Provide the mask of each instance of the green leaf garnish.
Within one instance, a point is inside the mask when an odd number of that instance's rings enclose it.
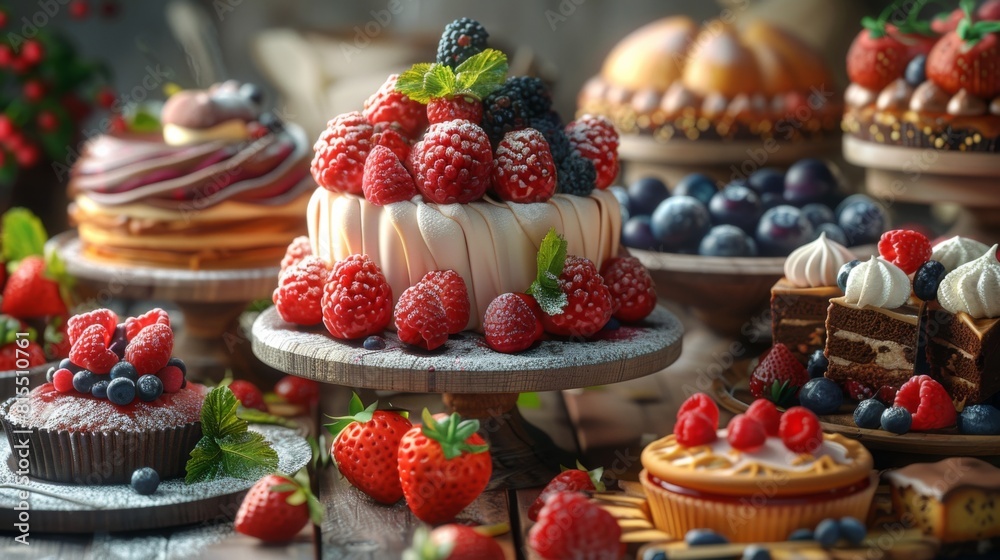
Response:
[[[297,429],[299,426],[294,421],[256,409],[239,406],[237,410],[237,416],[243,420],[250,424],[275,425],[292,429]]]
[[[485,49],[484,51],[473,56],[463,62],[455,69],[457,86],[459,95],[471,95],[481,100],[491,93],[505,81],[508,69],[506,54],[494,49]]]
[[[506,54],[494,49],[487,49],[471,57],[455,69],[443,64],[418,63],[400,74],[397,80],[395,89],[415,101],[426,104],[433,99],[460,96],[467,96],[481,100],[504,83],[508,69]]]
[[[549,315],[556,315],[561,314],[568,303],[568,298],[559,287],[558,279],[564,267],[567,253],[567,241],[552,228],[551,228],[541,243],[537,257],[537,269],[536,278],[526,292],[535,298],[542,310]]]
[[[490,447],[486,444],[472,444],[465,441],[479,430],[480,425],[478,420],[471,420],[463,419],[458,413],[453,413],[448,417],[440,421],[435,419],[426,407],[422,414],[423,425],[421,429],[424,436],[438,443],[446,460],[454,458],[466,453],[471,454],[486,452]]]
[[[206,398],[201,411],[201,420],[203,436],[194,449],[186,465],[185,483],[190,484],[226,476],[250,480],[257,479],[278,468],[278,455],[261,433],[248,431],[248,423],[236,415],[239,402],[228,387],[220,386],[213,389]]]
[[[10,266],[28,256],[42,256],[44,252],[44,247],[48,237],[41,220],[30,211],[24,208],[12,208],[3,214],[0,232],[0,240],[3,250],[3,259]]]

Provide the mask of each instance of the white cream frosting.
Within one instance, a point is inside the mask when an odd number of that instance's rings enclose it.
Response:
[[[814,241],[798,248],[787,257],[784,266],[784,272],[786,279],[796,287],[803,288],[809,288],[835,286],[839,270],[846,263],[854,259],[854,255],[850,251],[840,244],[827,238],[824,232]]]
[[[960,266],[944,277],[938,289],[938,299],[942,307],[953,313],[963,312],[977,319],[1000,317],[1000,263],[997,259],[998,245],[994,245],[977,259]]]
[[[727,439],[727,431],[720,428],[717,432],[717,439],[708,445],[710,454],[719,457],[726,457],[733,465],[725,469],[717,469],[715,463],[701,463],[696,468],[709,468],[721,475],[742,473],[748,465],[761,465],[776,471],[791,472],[806,472],[814,469],[813,461],[801,461],[802,454],[792,451],[777,437],[767,437],[764,444],[759,448],[752,451],[743,451],[733,448]],[[835,463],[845,465],[851,462],[847,457],[847,449],[838,443],[824,440],[822,444],[810,454],[816,459],[828,455]],[[696,456],[690,455],[671,460],[673,465],[679,467],[696,464]]]
[[[949,273],[962,265],[972,261],[983,255],[990,247],[973,239],[957,236],[951,238],[941,242],[934,246],[931,259],[940,262],[945,268],[946,273]]]
[[[489,303],[501,293],[526,291],[535,277],[538,247],[549,229],[554,228],[568,241],[568,254],[586,257],[600,267],[604,260],[618,254],[622,218],[617,200],[609,191],[595,191],[587,197],[558,194],[545,203],[521,204],[484,199],[475,203],[441,205],[423,202],[421,198],[379,206],[372,205],[362,197],[317,188],[310,201],[307,216],[309,236],[314,254],[333,263],[353,254],[368,254],[381,268],[391,287],[394,300],[431,270],[453,269],[462,276],[469,291],[471,308],[468,329],[481,330],[482,317]]]
[[[866,306],[890,309],[900,307],[906,303],[911,292],[911,284],[905,272],[895,265],[881,257],[873,257],[854,268],[849,275],[845,294],[847,302],[864,307]]]

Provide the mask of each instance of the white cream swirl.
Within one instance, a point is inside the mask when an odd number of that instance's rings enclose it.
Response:
[[[911,285],[909,279],[904,271],[895,265],[881,257],[874,257],[858,265],[849,274],[845,296],[848,302],[863,307],[869,306],[890,309],[896,308],[905,304],[911,292]]]
[[[968,238],[957,236],[951,238],[941,242],[934,246],[931,259],[940,262],[945,268],[946,273],[950,273],[957,268],[982,256],[990,247],[978,241]]]
[[[953,313],[963,312],[977,319],[1000,317],[1000,262],[997,258],[998,245],[994,245],[978,258],[960,266],[944,277],[938,289],[938,300],[943,307]]]
[[[853,253],[840,244],[827,238],[824,232],[815,240],[798,248],[787,257],[784,266],[784,273],[787,280],[796,287],[803,288],[809,288],[835,286],[839,270],[846,263],[854,259]]]

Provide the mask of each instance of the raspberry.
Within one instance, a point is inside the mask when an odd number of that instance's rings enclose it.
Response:
[[[347,192],[361,195],[364,163],[372,146],[371,140],[374,129],[361,113],[355,111],[340,115],[331,120],[314,145],[314,157],[311,163],[311,172],[317,184],[334,192]]]
[[[932,248],[930,242],[926,236],[913,230],[894,230],[883,233],[878,243],[878,248],[880,255],[900,268],[908,275],[916,272],[919,267],[930,259],[932,255]]]
[[[492,150],[487,136],[479,126],[469,122],[457,120],[431,125],[422,140],[415,145],[410,155],[410,168],[414,175],[417,188],[428,200],[439,204],[468,203],[480,199],[489,185],[492,166]]]
[[[601,274],[610,291],[615,309],[613,316],[623,322],[636,322],[642,320],[656,308],[657,298],[653,281],[645,267],[634,257],[616,257],[607,260],[602,267]]]
[[[173,347],[173,333],[169,325],[161,323],[156,323],[143,328],[129,343],[125,350],[125,360],[131,363],[135,368],[139,375],[154,374],[166,366],[170,358]]]
[[[107,347],[107,341],[110,337],[105,327],[99,324],[92,324],[80,333],[70,351],[69,357],[72,363],[89,370],[96,374],[106,374],[119,360],[118,356]]]
[[[611,317],[613,305],[611,294],[597,270],[596,266],[588,259],[576,256],[568,256],[565,261],[564,269],[559,278],[559,285],[562,292],[567,296],[568,302],[561,314],[554,315],[542,314],[542,320],[546,332],[558,335],[588,337],[599,331]]]
[[[376,92],[364,102],[363,115],[372,125],[383,123],[388,124],[397,124],[404,135],[411,138],[417,138],[427,125],[427,115],[423,104],[412,100],[404,94],[395,90],[398,74],[392,74],[388,78]]]
[[[366,255],[352,255],[347,258],[334,264],[326,285],[321,303],[324,324],[332,336],[341,339],[356,339],[379,333],[389,324],[392,312],[392,295],[390,286],[379,267]]]
[[[373,127],[375,131],[371,140],[372,146],[383,146],[390,149],[397,157],[402,162],[407,161],[412,147],[410,141],[406,138],[397,130],[390,125],[378,124]]]
[[[790,450],[797,453],[810,453],[819,447],[823,441],[823,434],[818,417],[811,411],[800,405],[787,409],[781,418],[779,429],[779,435],[786,447]]]
[[[448,335],[446,327],[447,315],[437,291],[429,286],[417,284],[404,291],[396,305],[395,314],[395,324],[399,338],[403,342],[430,350],[440,347],[447,341]]]
[[[52,383],[56,391],[63,393],[67,393],[75,391],[73,384],[74,373],[67,369],[63,368],[54,371],[52,378]]]
[[[447,315],[446,331],[450,334],[455,334],[464,330],[470,320],[470,302],[466,285],[462,276],[453,270],[438,270],[428,272],[420,282],[436,290]]]
[[[282,275],[286,270],[300,261],[305,257],[313,254],[309,238],[305,236],[299,236],[292,240],[288,247],[284,256],[281,261],[281,267],[280,271]]]
[[[898,388],[890,386],[882,386],[875,394],[875,398],[887,406],[891,406],[894,403]]]
[[[163,385],[163,389],[165,393],[175,393],[180,390],[184,382],[184,372],[176,366],[168,365],[157,372],[156,375],[160,380]]]
[[[694,411],[681,416],[676,423],[674,429],[674,434],[677,442],[682,446],[689,447],[709,444],[717,439],[717,433],[716,428],[708,417],[700,412]]]
[[[126,319],[125,324],[126,339],[130,341],[143,329],[148,326],[155,324],[162,324],[170,327],[170,321],[168,313],[160,308],[155,308],[142,315]]]
[[[264,411],[268,411],[264,401],[263,394],[259,388],[250,381],[242,380],[234,380],[229,384],[229,388],[240,402],[243,407]]]
[[[869,398],[873,395],[872,389],[865,384],[858,381],[849,379],[843,383],[844,392],[852,399],[859,401],[865,400]]]
[[[757,419],[743,414],[739,414],[732,418],[727,427],[727,440],[733,448],[744,451],[752,451],[757,449],[765,443],[767,435],[765,428]]]
[[[719,410],[717,404],[707,395],[703,393],[694,393],[682,403],[677,413],[677,419],[680,419],[682,416],[691,412],[698,412],[708,417],[713,426],[718,426],[719,420]]]
[[[544,137],[539,131],[528,128],[507,133],[497,147],[493,163],[492,182],[495,191],[503,200],[522,203],[545,202],[554,194],[556,186],[556,167]]]
[[[439,41],[437,53],[436,62],[455,68],[463,62],[486,48],[489,35],[485,28],[478,22],[467,17],[463,17],[454,21],[447,25]]]
[[[552,103],[551,93],[539,78],[524,76],[509,77],[505,83],[486,97],[483,102],[484,107],[482,125],[492,142],[499,143],[507,132],[524,128],[532,118],[543,116],[550,112]]]
[[[482,119],[483,106],[480,100],[466,96],[438,98],[430,100],[427,106],[427,117],[430,124],[440,123],[455,120],[467,120],[473,123],[480,123]]]
[[[561,161],[557,168],[557,192],[579,196],[588,196],[594,189],[596,178],[596,171],[592,162],[573,151],[571,154]]]
[[[104,326],[106,337],[105,344],[110,345],[112,336],[118,323],[118,317],[114,311],[102,308],[76,315],[68,319],[66,326],[66,334],[71,346],[75,344],[84,330],[88,327],[95,324]]]
[[[514,353],[525,350],[541,337],[544,331],[540,318],[542,312],[534,298],[526,294],[505,293],[494,299],[487,308],[483,323],[485,339],[488,346],[497,352]]]
[[[611,185],[619,173],[618,147],[619,141],[618,135],[610,121],[604,116],[584,115],[566,126],[566,133],[570,144],[579,154],[592,162],[596,171],[596,188],[603,189]]]
[[[281,274],[278,287],[273,292],[272,299],[280,316],[287,322],[307,326],[316,325],[323,320],[321,301],[331,268],[323,259],[309,255]]]
[[[365,198],[373,204],[380,206],[397,202],[410,200],[418,194],[412,177],[392,150],[383,146],[374,146],[365,163],[362,187]]]
[[[752,418],[758,421],[764,429],[767,436],[774,437],[778,437],[780,422],[782,414],[772,402],[766,399],[756,399],[748,408],[744,413],[748,417]]]
[[[945,428],[955,424],[957,417],[956,410],[946,389],[938,382],[927,375],[919,375],[911,378],[900,387],[895,396],[894,406],[906,408],[912,415],[912,424],[910,429],[914,431],[922,431]]]

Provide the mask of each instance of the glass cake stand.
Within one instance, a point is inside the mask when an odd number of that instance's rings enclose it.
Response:
[[[175,302],[184,317],[184,327],[175,344],[175,354],[184,360],[190,377],[197,380],[220,380],[227,369],[233,369],[236,356],[234,346],[243,340],[238,333],[238,318],[249,302],[270,296],[277,283],[279,266],[242,269],[194,270],[132,265],[95,260],[83,254],[82,243],[74,230],[54,236],[49,242],[65,263],[68,273],[87,288],[96,307],[105,306],[113,298],[159,300]]]
[[[405,345],[391,332],[385,332],[386,348],[382,350],[365,350],[361,341],[343,341],[331,338],[322,326],[304,329],[283,321],[273,307],[261,313],[252,328],[252,349],[260,360],[282,372],[326,383],[356,388],[419,393],[442,393],[445,406],[467,417],[481,419],[482,433],[490,442],[494,466],[493,485],[515,488],[541,486],[550,480],[564,454],[544,433],[526,423],[516,408],[518,393],[529,391],[551,391],[608,384],[645,376],[666,368],[680,356],[683,327],[676,317],[660,306],[639,326],[624,326],[614,331],[604,331],[595,339],[587,341],[547,340],[520,354],[500,354],[488,348],[481,335],[467,332],[452,336],[443,348],[430,352],[416,351]]]

